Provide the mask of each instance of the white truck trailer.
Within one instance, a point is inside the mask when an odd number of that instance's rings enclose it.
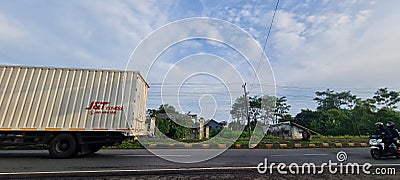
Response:
[[[50,68],[44,67],[0,66],[0,146],[11,146],[43,144],[48,145],[50,156],[56,158],[66,158],[74,156],[80,153],[85,154],[97,152],[102,146],[116,145],[130,137],[146,134],[145,120],[148,90],[149,86],[139,72],[89,69]]]

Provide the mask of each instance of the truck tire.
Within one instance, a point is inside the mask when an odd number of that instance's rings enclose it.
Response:
[[[74,136],[70,134],[66,133],[62,134],[60,134],[55,137],[50,141],[49,146],[49,152],[51,157],[54,158],[69,158],[74,156],[77,155],[78,151],[78,147],[77,142]]]

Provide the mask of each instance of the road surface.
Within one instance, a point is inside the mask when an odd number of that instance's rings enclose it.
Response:
[[[153,154],[144,149],[120,150],[112,150],[108,149],[102,150],[95,154],[83,157],[79,157],[68,159],[52,159],[48,156],[48,152],[44,150],[25,151],[15,150],[6,150],[0,151],[0,178],[27,177],[53,177],[60,176],[64,177],[75,176],[84,177],[107,176],[154,175],[177,174],[200,174],[209,172],[213,172],[217,173],[221,171],[234,173],[245,172],[255,175],[259,174],[256,167],[267,160],[269,164],[275,163],[274,169],[280,163],[285,163],[288,167],[292,162],[301,165],[304,163],[313,163],[317,166],[330,162],[339,164],[354,163],[362,164],[369,163],[376,167],[394,167],[400,175],[400,159],[393,158],[389,158],[382,160],[373,160],[369,154],[369,148],[316,148],[314,149],[241,149],[237,150],[231,149],[214,158],[202,162],[192,163],[179,163],[168,161]],[[164,155],[164,158],[172,159],[176,161],[189,161],[192,159],[199,159],[220,150],[206,149],[190,150],[192,151],[166,149],[159,153]],[[346,152],[347,158],[341,162],[337,159],[338,152]]]

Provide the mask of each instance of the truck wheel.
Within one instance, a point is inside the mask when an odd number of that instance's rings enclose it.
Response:
[[[66,134],[60,134],[58,135],[50,141],[49,146],[49,152],[51,157],[54,158],[68,158],[77,155],[78,152],[77,143],[73,135],[64,133]]]

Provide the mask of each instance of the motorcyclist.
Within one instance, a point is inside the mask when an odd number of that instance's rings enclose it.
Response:
[[[391,133],[392,137],[392,142],[397,146],[395,147],[399,147],[397,143],[397,140],[399,140],[399,131],[395,128],[395,124],[393,122],[389,121],[390,122],[387,122],[386,126],[388,131]]]
[[[376,123],[375,124],[376,128],[377,126],[377,130],[376,134],[381,136],[384,143],[386,149],[392,142],[392,135],[388,128],[385,129],[383,124],[382,122],[378,122]]]

